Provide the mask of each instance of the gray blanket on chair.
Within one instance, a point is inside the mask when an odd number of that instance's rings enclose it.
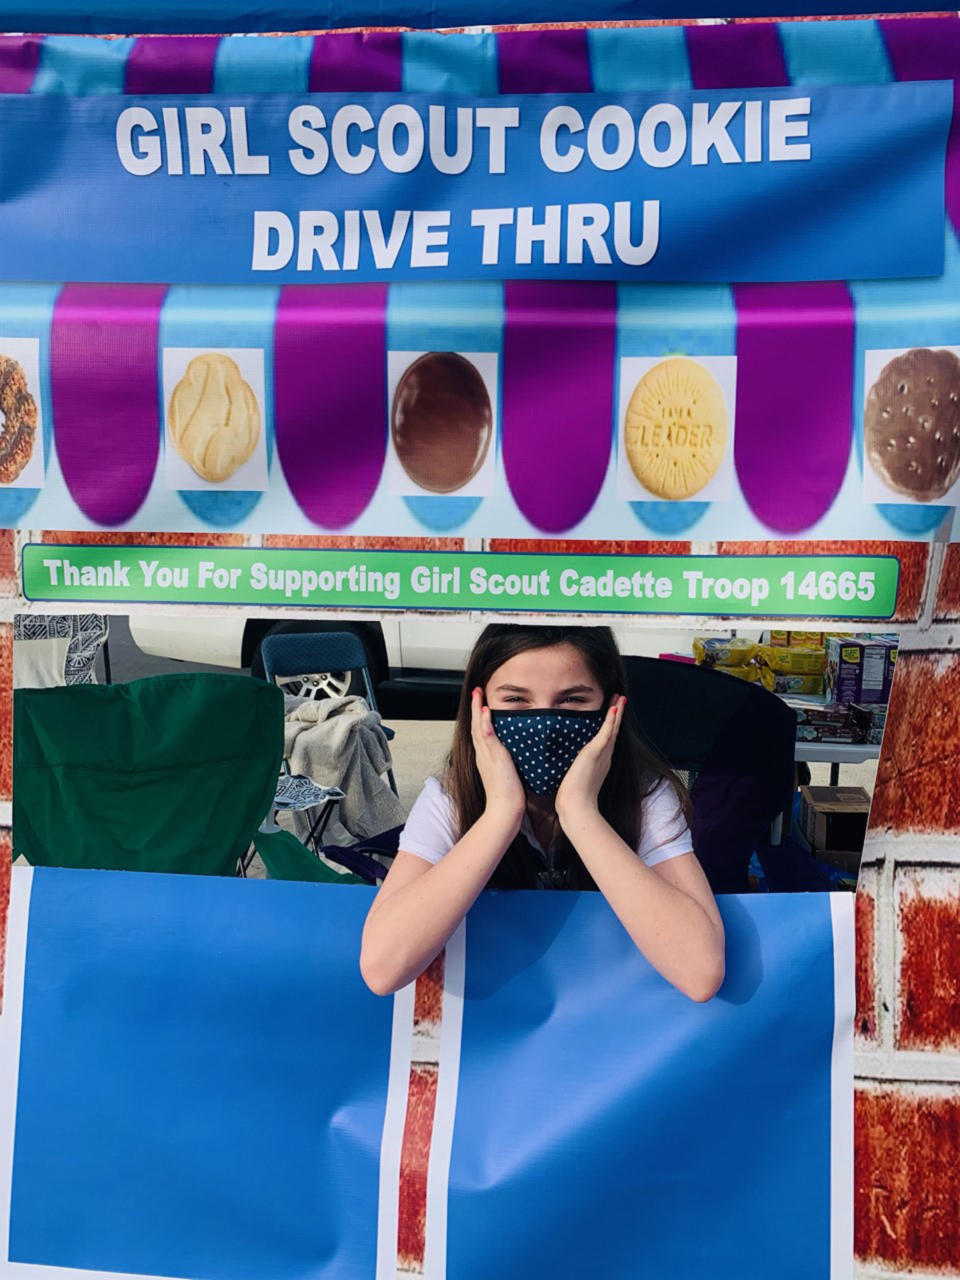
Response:
[[[381,833],[403,823],[406,814],[383,775],[391,765],[391,756],[379,715],[371,711],[362,696],[300,700],[285,711],[284,752],[292,773],[306,775],[325,786],[339,786],[346,794],[323,838],[325,843],[344,844]],[[305,840],[312,821],[310,812],[292,814],[295,835]]]

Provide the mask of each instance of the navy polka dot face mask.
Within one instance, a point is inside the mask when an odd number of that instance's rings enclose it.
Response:
[[[528,711],[491,711],[494,732],[510,753],[524,786],[535,795],[548,796],[554,793],[579,752],[588,741],[595,736],[604,720],[605,710],[577,712],[547,709]]]

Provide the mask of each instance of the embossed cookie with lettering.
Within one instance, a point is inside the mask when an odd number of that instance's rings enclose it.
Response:
[[[486,458],[493,431],[493,419],[490,399],[482,375],[469,360],[455,352],[430,352],[419,357],[405,370],[394,395],[391,416],[391,432],[397,456],[406,474],[421,488],[437,493],[451,493],[461,488],[479,472]]]
[[[887,363],[867,395],[864,419],[865,454],[871,466],[889,488],[922,503],[942,498],[960,477],[960,359],[947,349],[913,348]]]
[[[223,482],[251,457],[260,435],[261,418],[256,396],[233,359],[221,353],[210,352],[193,357],[171,395],[168,415],[169,435],[176,450],[200,477],[211,482]]]
[[[0,354],[0,414],[3,418],[0,433],[0,483],[9,484],[16,480],[32,456],[37,426],[37,412],[36,403],[29,390],[24,372],[20,364],[11,357]]]
[[[727,445],[728,415],[721,387],[711,372],[692,358],[677,356],[662,361],[649,370],[638,382],[627,406],[624,435],[626,454],[637,480],[650,492],[669,501],[688,499],[705,487],[720,466]]]

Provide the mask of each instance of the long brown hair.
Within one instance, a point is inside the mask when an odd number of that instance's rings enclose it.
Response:
[[[611,629],[603,626],[564,626],[489,624],[479,636],[466,666],[450,754],[442,783],[454,805],[461,834],[467,831],[484,812],[485,797],[471,736],[471,693],[476,686],[484,690],[495,671],[512,657],[531,650],[570,645],[578,651],[602,691],[604,709],[614,695],[627,694],[626,673]],[[617,738],[608,774],[597,798],[602,816],[631,848],[637,848],[641,833],[643,800],[665,778],[676,793],[679,811],[689,817],[689,802],[685,788],[667,764],[640,738],[629,701],[628,712]],[[538,866],[526,841],[519,836],[504,856],[489,882],[492,887],[535,888]],[[570,888],[596,888],[595,882],[561,830],[555,848],[555,866],[568,872]]]

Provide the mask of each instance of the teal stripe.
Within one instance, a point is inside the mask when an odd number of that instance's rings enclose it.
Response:
[[[246,36],[229,36],[221,39],[216,56],[214,74],[214,90],[219,93],[305,93],[308,87],[309,67],[313,41],[308,37],[286,36],[268,37]]]
[[[613,28],[592,29],[587,32],[594,88],[598,92],[621,92],[653,90],[685,89],[691,87],[691,76],[683,28],[678,26],[626,30]]]
[[[889,58],[879,27],[874,20],[862,20],[817,22],[784,22],[779,27],[790,83],[801,85],[870,84],[885,83],[893,79]]]
[[[264,380],[264,428],[269,471],[274,453],[273,376],[274,325],[279,289],[265,286],[186,286],[173,286],[169,291],[161,313],[158,359],[158,378],[163,406],[162,368],[163,352],[166,347],[209,348],[257,348],[263,350]],[[180,497],[196,516],[215,527],[226,527],[246,519],[264,496],[258,491],[181,491]]]
[[[0,287],[0,354],[4,354],[4,338],[10,337],[38,339],[40,387],[31,386],[30,390],[39,397],[45,475],[49,473],[53,448],[51,383],[50,378],[50,335],[54,305],[60,290],[60,285],[38,284],[5,284]],[[12,527],[22,520],[33,505],[40,493],[39,489],[4,487],[0,492],[0,527]]]
[[[43,42],[40,62],[31,92],[79,95],[123,92],[127,56],[134,43],[132,38],[110,40],[96,37],[78,36],[47,36]]]
[[[403,88],[405,92],[466,93],[482,96],[496,95],[498,91],[496,38],[492,33],[447,35],[427,31],[403,32]]]

